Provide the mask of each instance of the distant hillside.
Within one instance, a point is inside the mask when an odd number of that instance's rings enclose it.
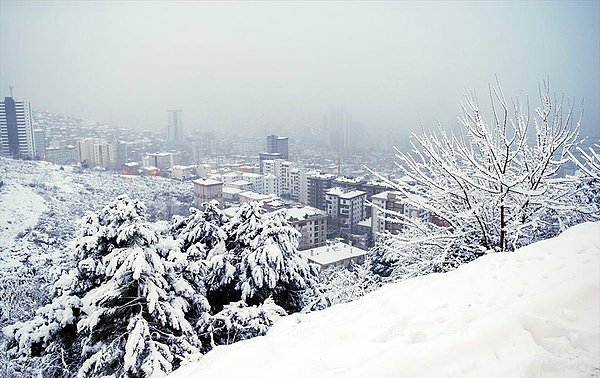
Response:
[[[63,167],[45,162],[22,161],[0,158],[0,244],[0,269],[6,269],[27,258],[31,260],[60,259],[65,252],[65,248],[74,235],[78,220],[89,210],[98,210],[121,194],[126,194],[144,201],[148,208],[151,220],[169,220],[173,214],[186,214],[193,198],[192,184],[156,177],[123,176],[113,172],[93,171],[75,172],[72,167]]]

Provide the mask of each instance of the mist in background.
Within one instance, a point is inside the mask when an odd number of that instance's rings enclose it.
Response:
[[[15,96],[30,101],[34,109],[64,113],[126,127],[164,129],[168,109],[182,109],[184,129],[217,130],[243,133],[276,132],[321,125],[329,106],[345,106],[355,120],[371,130],[419,131],[420,120],[427,127],[435,127],[438,120],[448,125],[455,124],[459,101],[466,90],[476,90],[481,103],[488,101],[487,87],[497,73],[507,96],[529,94],[532,104],[538,104],[537,84],[549,74],[551,89],[578,102],[585,98],[584,134],[600,135],[600,2],[423,2],[324,2],[320,3],[230,2],[54,2],[1,0],[0,5],[0,95],[8,96],[8,85],[15,85]]]

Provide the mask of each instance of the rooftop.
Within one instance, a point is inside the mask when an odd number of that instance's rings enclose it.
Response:
[[[191,181],[195,184],[205,186],[218,185],[222,185],[222,182],[210,179],[198,179]]]
[[[244,172],[242,175],[242,177],[249,178],[258,178],[263,176],[260,174],[249,172]]]
[[[173,154],[168,152],[167,152],[164,152],[160,153],[148,153],[148,156],[163,157],[170,156]]]
[[[223,193],[226,194],[230,194],[234,195],[243,192],[243,190],[237,188],[231,187],[224,187],[223,189]]]
[[[332,174],[318,173],[314,173],[310,174],[309,178],[322,179],[328,180],[329,179],[334,179],[336,176]]]
[[[185,166],[183,165],[176,165],[171,168],[175,169],[188,170],[194,169],[197,167],[194,165]]]
[[[351,183],[356,184],[361,182],[364,181],[361,177],[353,177],[339,176],[334,180],[341,183]]]
[[[363,256],[367,254],[368,252],[359,248],[340,242],[332,245],[324,246],[303,251],[299,251],[302,256],[320,265],[326,265],[334,263],[338,261],[345,260],[350,258]]]
[[[246,191],[239,193],[239,195],[249,199],[259,201],[266,200],[272,198],[272,196],[270,195],[266,195],[258,193],[251,191]]]
[[[301,220],[316,216],[325,216],[326,214],[320,210],[313,207],[307,206],[302,207],[297,207],[293,208],[285,209],[286,217],[289,220]]]
[[[371,217],[370,217],[366,219],[357,223],[360,226],[371,227]]]
[[[343,199],[351,199],[362,195],[366,195],[366,192],[358,190],[347,191],[342,188],[338,187],[334,187],[326,191],[326,195],[331,195],[336,196]]]
[[[335,187],[328,189],[326,192],[327,195],[332,195],[339,196],[345,193],[345,192],[342,188],[338,187]]]
[[[252,183],[248,181],[244,180],[239,180],[232,182],[228,185],[237,186],[252,185]]]
[[[353,190],[339,195],[340,198],[347,199],[351,199],[362,195],[366,195],[366,192],[358,190]]]

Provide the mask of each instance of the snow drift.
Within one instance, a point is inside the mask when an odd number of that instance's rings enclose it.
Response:
[[[588,223],[574,227],[558,237],[533,244],[512,253],[487,255],[450,273],[424,276],[387,286],[354,302],[340,305],[315,313],[288,316],[277,322],[266,336],[216,348],[196,362],[181,368],[169,376],[175,378],[223,376],[274,377],[332,377],[468,376],[597,376],[600,371],[600,276],[600,223]]]

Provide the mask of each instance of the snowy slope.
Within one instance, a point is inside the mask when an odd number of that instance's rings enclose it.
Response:
[[[97,211],[123,193],[144,201],[149,209],[151,220],[168,220],[172,214],[186,214],[193,198],[193,190],[191,182],[180,182],[160,177],[127,177],[111,172],[88,171],[78,172],[71,167],[63,167],[45,162],[12,160],[0,157],[0,180],[3,184],[0,188],[0,276],[4,274],[4,270],[12,270],[19,267],[25,259],[36,264],[60,268],[70,261],[67,246],[74,236],[77,228],[77,222],[88,210]]]
[[[0,192],[0,252],[7,250],[14,242],[15,237],[20,233],[36,225],[40,216],[47,208],[45,201],[41,196],[37,194],[30,188],[17,183],[9,183]]]
[[[387,286],[355,302],[336,306],[317,313],[289,316],[277,322],[267,335],[228,346],[217,347],[200,360],[173,373],[171,378],[204,377],[414,377],[567,376],[580,377],[597,376],[600,372],[600,276],[600,223],[575,226],[559,237],[534,244],[512,253],[488,255],[449,273],[426,276]]]

